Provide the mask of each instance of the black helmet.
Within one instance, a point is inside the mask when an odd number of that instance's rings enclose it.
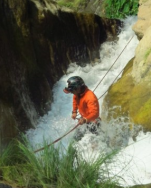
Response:
[[[72,76],[74,77],[70,77],[67,81],[68,85],[69,86],[64,88],[66,89],[62,90],[66,93],[69,93],[73,91],[78,89],[79,88],[80,88],[85,85],[85,84],[82,78],[78,76]]]

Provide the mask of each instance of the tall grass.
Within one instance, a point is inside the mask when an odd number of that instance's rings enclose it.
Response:
[[[106,163],[110,161],[115,154],[115,152],[107,155],[101,155],[98,159],[93,161],[90,163],[80,157],[77,153],[73,146],[72,142],[66,150],[61,144],[56,149],[54,145],[47,147],[47,143],[45,141],[44,145],[45,149],[38,153],[34,153],[33,149],[27,141],[27,140],[22,141],[16,140],[10,144],[2,154],[0,158],[0,182],[4,182],[10,185],[15,187],[38,188],[74,188],[98,188],[102,187],[107,188],[116,187],[116,183],[113,179],[107,178],[103,175],[107,173],[102,166]]]

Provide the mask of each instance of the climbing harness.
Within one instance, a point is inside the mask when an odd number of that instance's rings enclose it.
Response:
[[[132,40],[134,36],[133,35],[121,52],[116,59],[112,65],[108,70],[106,73],[97,85],[93,91],[94,92],[106,76],[114,65],[121,55],[125,49],[131,41]],[[52,145],[57,142],[63,138],[79,126],[80,125],[78,122],[78,124],[65,134],[54,141],[48,145],[46,146],[48,147]],[[34,153],[36,153],[44,149],[46,147],[42,147],[42,148],[35,150]],[[112,83],[113,84],[118,77],[122,72],[124,69],[125,68],[123,68],[116,78],[114,80]],[[99,97],[98,100],[105,95],[105,94],[108,90],[104,92],[104,94]]]

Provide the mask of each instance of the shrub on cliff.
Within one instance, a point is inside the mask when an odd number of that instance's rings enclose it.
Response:
[[[104,3],[103,3],[105,14],[107,18],[125,18],[126,16],[135,15],[137,14],[138,10],[139,0],[119,0],[121,1],[113,0],[104,0]]]

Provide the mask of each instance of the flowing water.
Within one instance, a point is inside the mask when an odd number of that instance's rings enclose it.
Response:
[[[53,90],[53,94],[54,102],[52,103],[51,110],[44,117],[40,118],[36,129],[32,129],[28,130],[26,134],[35,150],[40,147],[44,140],[50,143],[63,135],[73,128],[77,124],[77,120],[71,120],[72,104],[72,94],[66,94],[62,91],[66,85],[66,82],[69,77],[77,75],[83,78],[86,84],[91,90],[95,90],[94,92],[99,99],[100,109],[100,115],[101,117],[102,108],[101,108],[104,96],[100,98],[107,90],[117,76],[120,77],[119,73],[121,72],[130,59],[134,57],[136,48],[138,41],[132,29],[133,24],[136,22],[137,18],[135,17],[129,17],[124,20],[124,26],[122,30],[118,36],[118,41],[112,42],[106,42],[101,46],[100,53],[100,60],[92,65],[88,64],[87,66],[83,67],[76,65],[76,63],[72,63],[67,70],[67,74],[62,77],[54,86]],[[102,122],[101,127],[97,136],[89,132],[86,132],[85,136],[79,141],[75,144],[78,151],[82,153],[83,157],[88,160],[95,157],[99,156],[103,152],[109,152],[113,149],[121,149],[121,154],[116,158],[123,164],[123,155],[124,148],[133,143],[132,137],[136,130],[130,130],[128,125],[130,123],[128,118],[124,118],[121,124],[118,119],[114,119],[109,123]],[[140,183],[140,178],[137,177],[132,178],[134,182],[129,180],[129,179],[123,171],[122,177],[126,176],[120,183],[124,186],[126,181],[126,185],[131,185],[135,184]],[[73,138],[75,130],[69,134],[61,140],[62,144],[66,147],[68,147],[68,145]],[[113,176],[117,173],[121,173],[120,164],[116,164],[114,160],[110,167]],[[114,62],[116,62],[104,79],[102,79]],[[116,60],[119,55],[122,51],[126,45],[127,46],[117,61]],[[85,129],[85,125],[80,127],[81,131]],[[95,87],[99,84],[98,88]],[[149,179],[146,179],[145,184],[147,181]],[[126,44],[130,41],[130,44]],[[102,80],[101,82],[99,85],[100,80]],[[139,181],[135,180],[138,178]],[[124,167],[121,169],[125,169]]]

